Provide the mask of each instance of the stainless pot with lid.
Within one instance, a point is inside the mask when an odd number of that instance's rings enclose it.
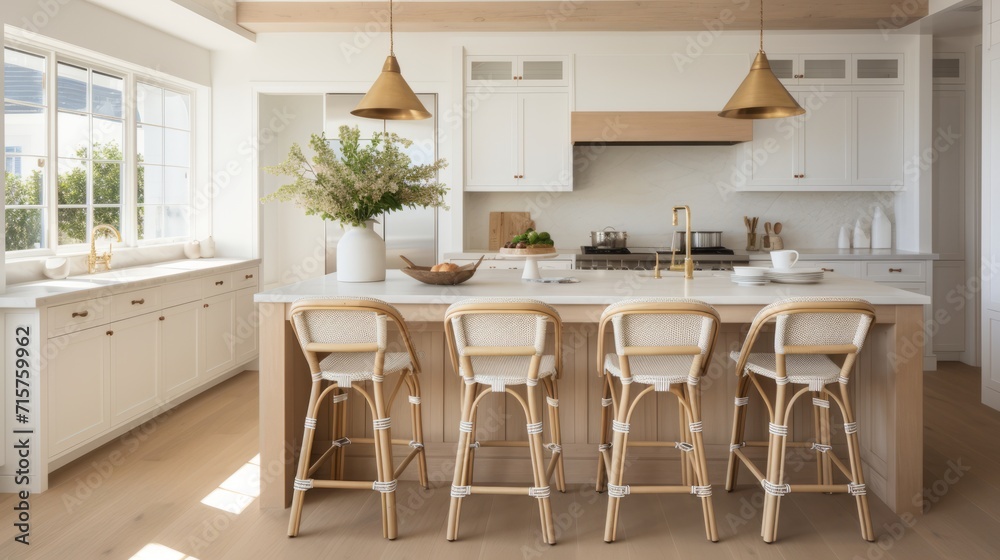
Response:
[[[623,231],[615,231],[611,225],[600,231],[591,231],[591,246],[598,248],[617,249],[627,247],[627,232]]]
[[[692,245],[693,249],[711,248],[723,246],[722,239],[722,231],[691,231]],[[685,235],[685,231],[674,231],[671,246],[672,250],[682,252],[686,250]]]

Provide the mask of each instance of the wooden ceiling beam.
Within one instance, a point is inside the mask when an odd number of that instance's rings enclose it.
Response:
[[[424,32],[455,31],[511,32],[542,31],[700,31],[711,25],[733,30],[750,30],[759,28],[758,3],[750,0],[655,0],[645,1],[623,0],[541,0],[535,1],[435,2],[414,1],[395,3],[394,24],[397,31]],[[765,27],[769,30],[800,30],[899,29],[927,15],[927,0],[771,0],[765,6]],[[388,15],[386,2],[238,2],[237,23],[256,33],[354,31],[367,25],[384,25]]]

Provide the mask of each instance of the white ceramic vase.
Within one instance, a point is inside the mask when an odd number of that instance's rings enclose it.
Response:
[[[337,244],[336,265],[337,280],[341,282],[375,282],[384,281],[386,276],[386,248],[384,240],[374,230],[375,220],[368,220],[362,227],[348,226],[346,231]]]
[[[214,258],[215,254],[215,244],[214,240],[212,236],[208,236],[208,237],[200,241],[200,258]]]

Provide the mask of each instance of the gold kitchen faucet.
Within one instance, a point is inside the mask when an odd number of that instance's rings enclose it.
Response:
[[[675,264],[675,260],[676,248],[672,248],[671,263],[669,270],[674,271],[684,271],[685,279],[693,279],[693,273],[694,267],[691,255],[692,241],[691,213],[690,206],[675,206],[672,210],[672,226],[678,226],[678,210],[684,210],[686,218],[685,241],[685,259],[683,265],[679,265]]]
[[[118,242],[122,240],[119,231],[111,225],[101,224],[94,227],[91,233],[91,239],[90,252],[88,258],[88,270],[90,274],[95,273],[99,264],[104,266],[106,270],[110,270],[112,255],[112,244],[109,243],[108,251],[98,256],[96,250],[96,233],[101,230],[108,230],[114,234]]]

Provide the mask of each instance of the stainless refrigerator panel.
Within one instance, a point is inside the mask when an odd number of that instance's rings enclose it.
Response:
[[[362,98],[363,94],[326,94],[325,130],[327,138],[336,139],[341,125],[358,126],[363,140],[384,129],[414,142],[407,151],[414,164],[425,164],[433,162],[437,156],[436,133],[436,116],[421,121],[381,121],[356,117],[349,113]],[[405,265],[398,256],[403,255],[415,263],[430,265],[436,263],[438,243],[437,236],[437,209],[416,208],[403,210],[379,217],[376,230],[386,241],[386,265],[388,269],[400,269]],[[326,226],[326,273],[336,272],[336,244],[345,232],[338,222],[328,222]],[[418,94],[418,98],[432,114],[436,115],[436,94]]]

